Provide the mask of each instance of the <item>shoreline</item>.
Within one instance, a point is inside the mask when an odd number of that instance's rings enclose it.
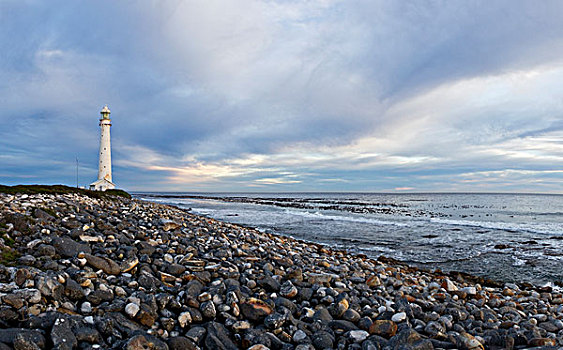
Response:
[[[304,349],[339,348],[345,349],[522,348],[549,346],[556,349],[563,344],[563,296],[549,287],[500,283],[462,273],[428,271],[386,258],[376,260],[321,245],[196,215],[178,207],[147,201],[118,198],[91,198],[76,194],[1,195],[0,200],[0,232],[3,236],[3,253],[14,251],[19,255],[1,265],[0,298],[0,342],[12,346],[32,343],[42,349],[58,345],[62,348],[193,349],[201,348]]]
[[[215,197],[197,195],[135,194],[136,198],[184,207],[195,206],[193,213],[251,227],[256,227],[261,231],[331,246],[335,244],[353,254],[364,254],[375,259],[381,256],[389,257],[424,270],[457,271],[499,282],[543,286],[547,285],[563,287],[563,276],[561,272],[561,260],[556,261],[562,254],[560,241],[563,237],[552,226],[550,234],[523,225],[520,220],[508,224],[501,218],[491,219],[498,208],[492,205],[485,210],[476,202],[457,200],[411,208],[407,202],[388,201],[383,198],[314,197],[285,197],[282,193],[278,196],[261,197],[221,194]],[[375,210],[384,212],[402,210],[409,211],[402,214],[398,212],[390,215],[365,215]],[[462,207],[463,203],[468,204],[457,212],[449,209],[458,206]],[[268,211],[273,213],[271,224],[268,220]],[[474,237],[476,241],[468,241],[467,237]],[[425,198],[430,203],[436,198]],[[436,208],[429,212],[423,208]],[[192,203],[183,201],[197,199]],[[206,216],[206,209],[212,210]],[[541,222],[541,227],[549,224]]]
[[[191,215],[212,220],[219,223],[225,223],[241,227],[246,229],[253,230],[261,234],[270,235],[274,237],[282,237],[304,244],[314,245],[320,248],[324,248],[334,252],[339,252],[345,255],[350,255],[369,260],[381,262],[423,272],[431,275],[444,276],[448,276],[454,278],[459,278],[490,287],[501,287],[508,283],[517,285],[522,288],[533,289],[537,291],[544,291],[551,288],[561,288],[558,284],[549,282],[552,286],[547,285],[543,286],[527,282],[508,282],[498,280],[484,276],[480,276],[460,271],[450,270],[444,271],[440,269],[434,269],[415,266],[413,264],[383,255],[376,258],[371,257],[364,253],[350,251],[343,248],[331,248],[326,244],[309,240],[298,238],[288,235],[266,232],[250,225],[246,225],[237,223],[231,223],[213,218],[210,216],[193,213],[190,208],[183,208],[177,205],[171,204],[167,204],[135,198],[135,200],[172,207]],[[563,289],[561,289],[557,292],[563,292]]]

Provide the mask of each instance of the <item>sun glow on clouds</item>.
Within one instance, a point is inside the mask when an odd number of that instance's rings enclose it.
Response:
[[[519,107],[543,102],[532,101],[537,91],[541,91],[563,76],[562,66],[549,67],[537,67],[530,71],[511,72],[503,75],[481,77],[449,83],[392,105],[385,113],[384,122],[369,134],[344,145],[312,145],[304,143],[289,144],[270,154],[246,154],[241,157],[221,160],[213,163],[200,162],[186,167],[147,167],[148,170],[169,171],[168,180],[175,183],[193,183],[226,177],[255,176],[254,183],[264,185],[293,184],[303,183],[303,179],[295,179],[299,174],[295,167],[310,170],[331,170],[334,174],[344,170],[371,170],[395,168],[407,171],[439,169],[452,161],[459,167],[465,167],[480,158],[486,167],[495,167],[502,170],[462,173],[453,176],[449,179],[464,184],[486,181],[505,182],[514,178],[528,178],[540,175],[551,176],[560,176],[562,172],[558,170],[517,170],[508,168],[514,160],[522,161],[521,166],[528,167],[533,163],[543,162],[544,166],[563,163],[563,133],[559,131],[543,131],[540,135],[519,137],[521,133],[532,132],[539,127],[548,127],[556,118],[548,111],[532,124],[526,120]],[[492,117],[482,109],[497,103],[511,118],[501,115]],[[260,177],[259,174],[269,173],[274,174],[288,170],[295,171],[293,178],[283,177]],[[329,177],[315,176],[317,182],[339,182]],[[414,189],[414,187],[395,187],[397,191]]]
[[[285,178],[281,178],[277,177],[279,178],[266,178],[256,179],[255,182],[261,184],[269,185],[274,184],[293,184],[300,183],[303,181],[297,180],[292,180]]]

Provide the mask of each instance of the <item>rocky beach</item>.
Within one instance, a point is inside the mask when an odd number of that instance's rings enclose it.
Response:
[[[503,283],[454,272],[445,273],[425,271],[383,258],[376,260],[320,245],[274,235],[196,215],[176,207],[115,196],[89,196],[83,193],[38,194],[0,194],[1,263],[0,268],[0,349],[300,349],[558,349],[563,347],[563,296],[560,290],[528,284]]]

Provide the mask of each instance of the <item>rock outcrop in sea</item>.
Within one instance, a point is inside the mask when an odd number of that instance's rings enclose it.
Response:
[[[123,198],[91,198],[83,195],[69,194],[0,194],[1,265],[0,270],[0,349],[262,349],[479,349],[558,348],[563,346],[563,294],[550,288],[497,283],[456,273],[445,274],[423,271],[384,259],[378,261],[317,245],[277,236],[195,215],[174,207]]]

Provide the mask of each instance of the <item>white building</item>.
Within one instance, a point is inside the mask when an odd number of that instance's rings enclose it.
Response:
[[[108,189],[113,189],[116,187],[112,180],[111,151],[110,128],[111,127],[110,110],[106,104],[100,113],[102,117],[100,120],[101,133],[100,144],[99,163],[98,180],[90,184],[90,190],[104,191]]]

